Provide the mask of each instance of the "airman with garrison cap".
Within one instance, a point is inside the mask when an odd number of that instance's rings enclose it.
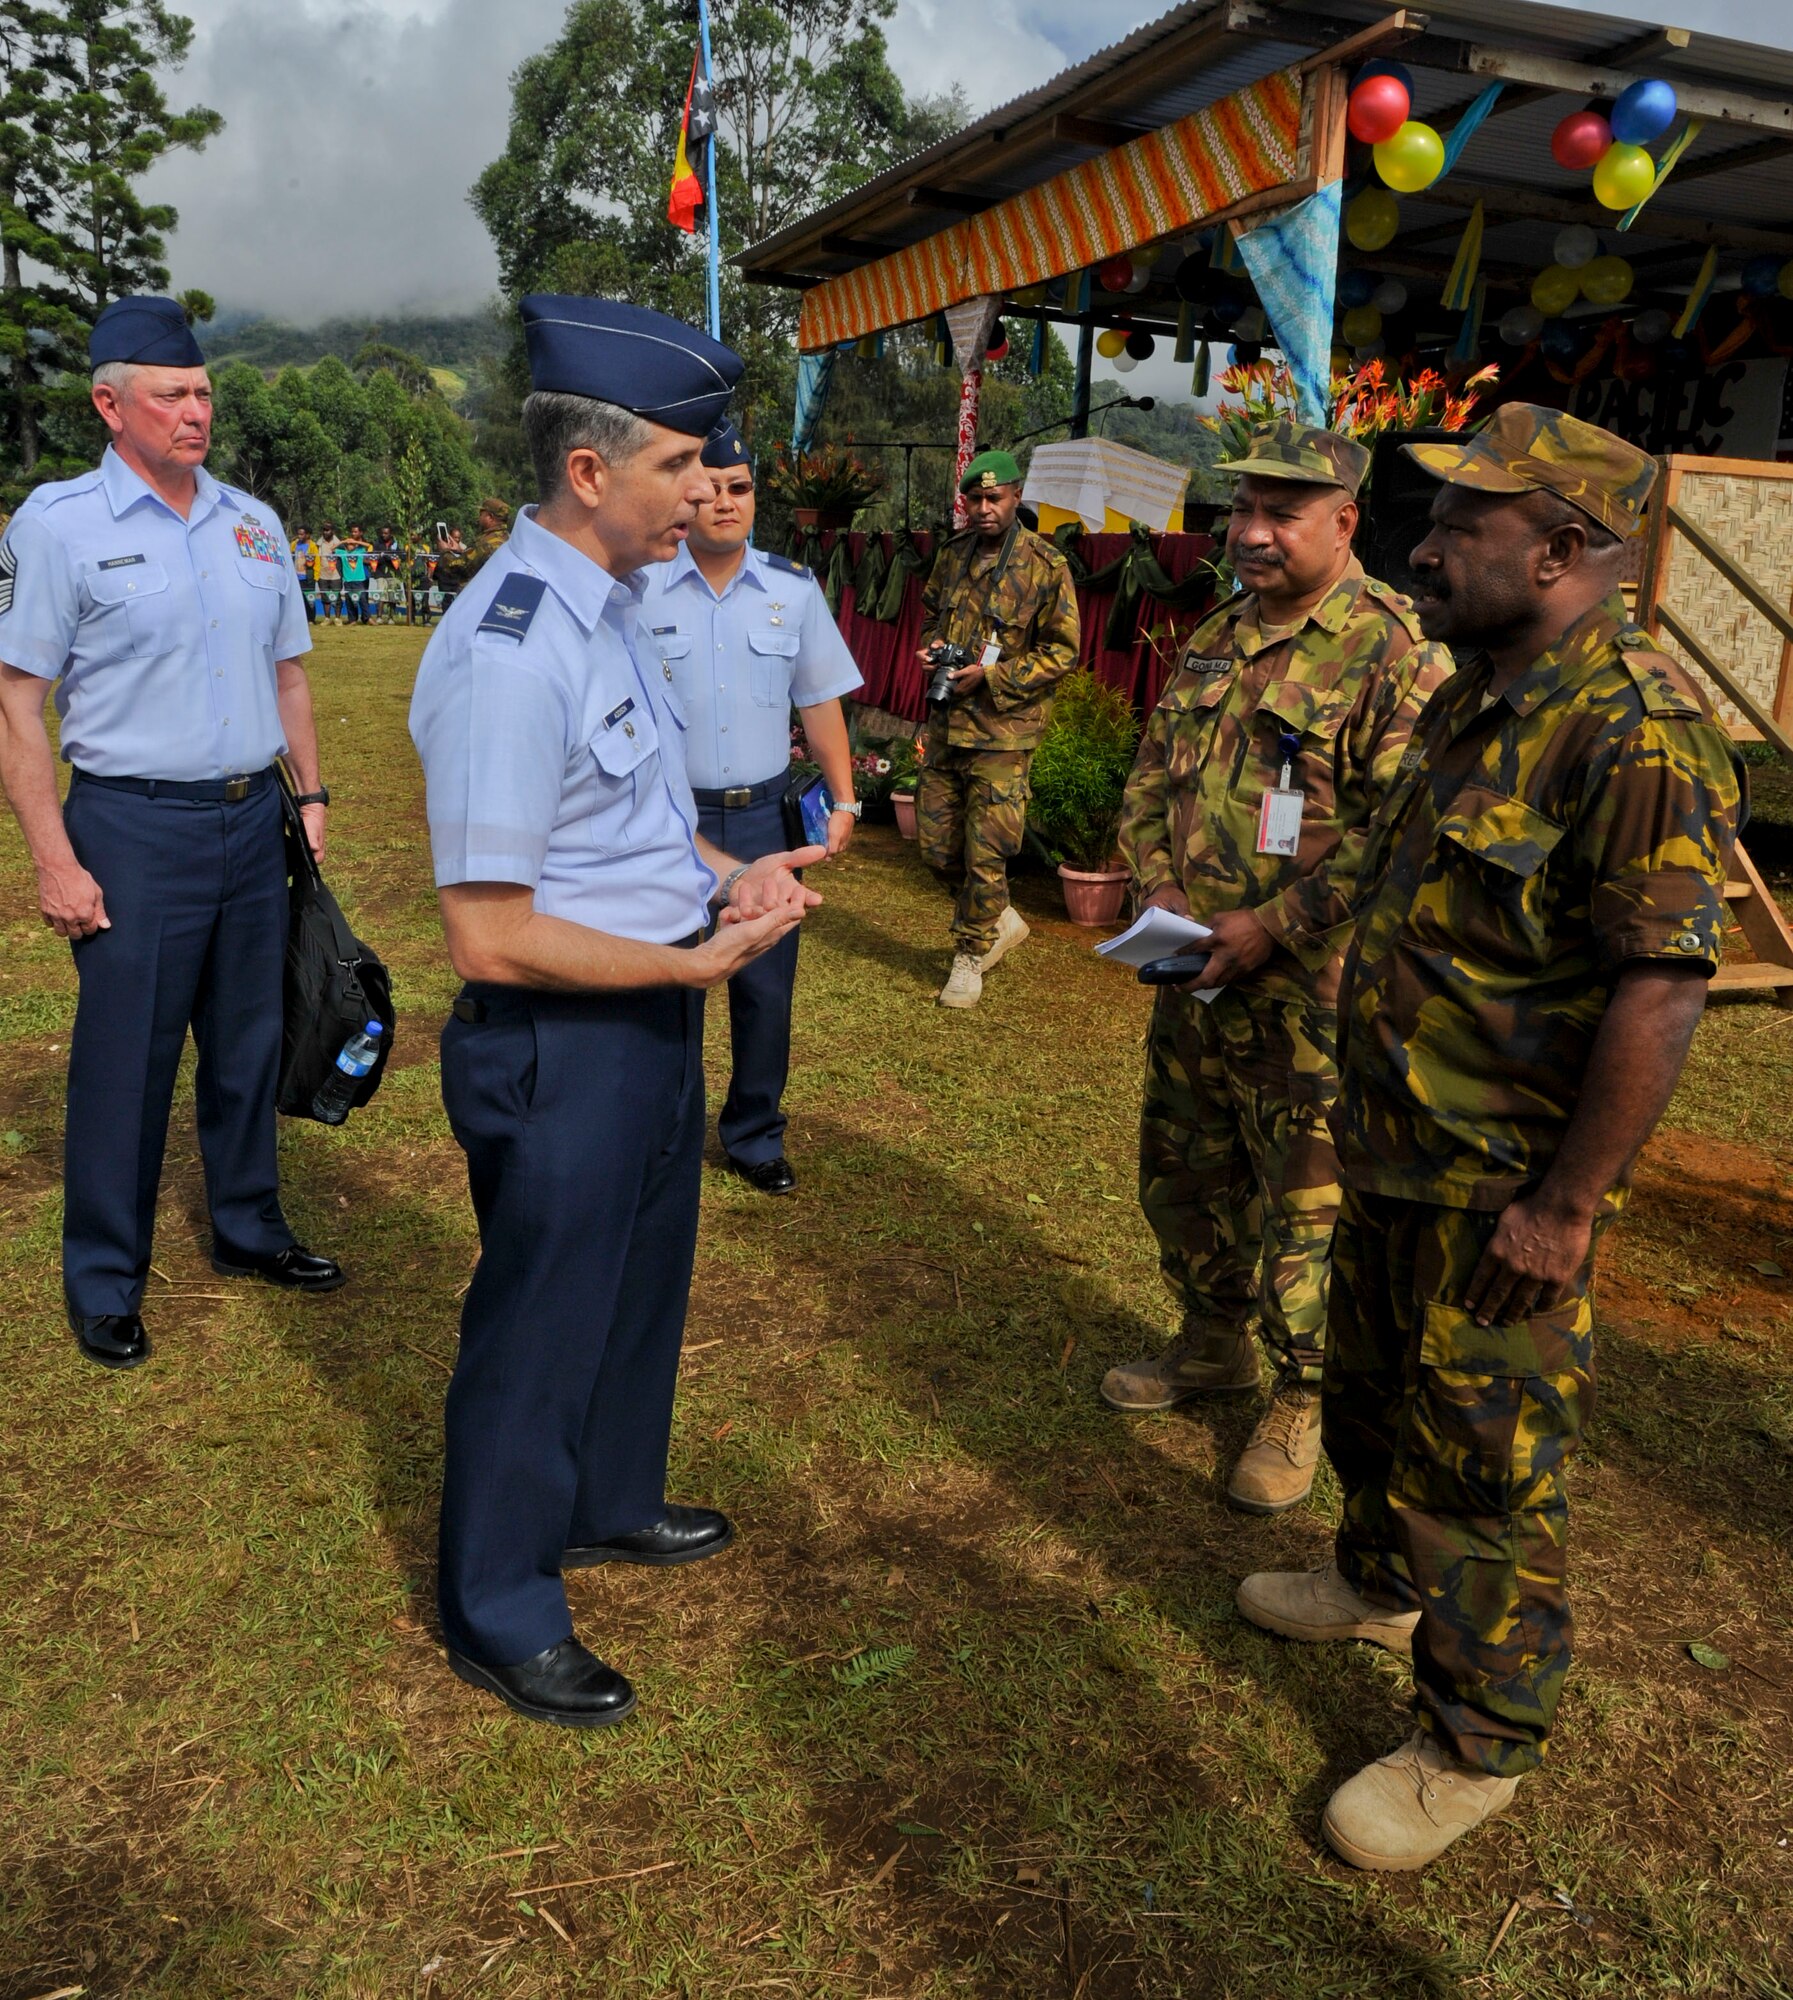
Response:
[[[1318,1396],[1338,1171],[1327,1120],[1336,1096],[1334,1017],[1342,936],[1372,814],[1392,787],[1424,700],[1450,673],[1449,654],[1426,642],[1408,600],[1365,574],[1350,549],[1368,452],[1353,440],[1285,419],[1260,428],[1245,457],[1223,468],[1239,479],[1227,547],[1245,588],[1197,630],[1147,724],[1126,793],[1120,841],[1142,899],[1212,925],[1214,953],[1199,985],[1220,988],[1207,1005],[1189,988],[1163,988],[1152,1016],[1140,1140],[1140,1199],[1183,1316],[1180,1336],[1165,1353],[1110,1370],[1101,1392],[1119,1410],[1157,1410],[1204,1392],[1255,1392],[1260,1377],[1254,1325],[1272,1350],[1278,1378],[1269,1410],[1232,1475],[1228,1497],[1247,1512],[1277,1513],[1306,1497],[1319,1451]]]
[[[1408,1742],[1335,1792],[1322,1825],[1333,1848],[1359,1867],[1417,1868],[1510,1801],[1519,1777],[1543,1759],[1569,1660],[1564,1472],[1593,1396],[1592,1256],[1600,1233],[1624,1205],[1634,1160],[1673,1091],[1714,968],[1741,791],[1734,749],[1686,672],[1628,620],[1617,586],[1655,474],[1653,461],[1618,437],[1555,411],[1510,404],[1475,438],[1407,447],[1440,481],[1429,534],[1412,555],[1424,630],[1456,648],[1459,670],[1428,707],[1370,835],[1340,1001],[1339,1147],[1343,1186],[1323,1394],[1323,1438],[1346,1496],[1334,1567],[1248,1577],[1238,1602],[1250,1620],[1293,1639],[1370,1638],[1412,1653],[1419,1725]]]

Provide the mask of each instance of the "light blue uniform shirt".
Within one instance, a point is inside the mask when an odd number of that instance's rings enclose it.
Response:
[[[185,521],[108,446],[99,468],[77,479],[41,485],[24,498],[0,545],[0,662],[55,682],[63,758],[88,774],[186,781],[218,779],[264,771],[287,747],[276,698],[276,662],[305,654],[311,646],[304,606],[280,520],[268,505],[197,470],[197,494]]]
[[[641,629],[646,652],[668,672],[688,716],[687,761],[691,784],[706,791],[756,785],[781,774],[790,764],[790,710],[842,696],[862,685],[862,678],[816,579],[808,570],[748,546],[737,571],[718,597],[686,548],[648,572]]]
[[[616,580],[524,509],[507,541],[461,592],[428,643],[410,709],[410,731],[423,763],[436,884],[501,881],[533,888],[535,910],[610,934],[653,943],[676,943],[704,925],[718,882],[695,849],[696,812],[684,767],[684,719],[668,676],[636,655],[641,573]]]

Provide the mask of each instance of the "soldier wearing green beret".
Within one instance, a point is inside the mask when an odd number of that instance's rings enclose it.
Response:
[[[1019,850],[1025,824],[1029,766],[1046,727],[1054,686],[1076,663],[1079,644],[1078,610],[1068,564],[1056,546],[1018,523],[1021,471],[1010,453],[988,450],[971,460],[959,488],[966,497],[967,529],[942,545],[925,587],[920,663],[932,679],[935,645],[957,646],[968,658],[952,674],[949,699],[930,702],[916,802],[918,837],[924,859],[955,895],[952,967],[939,999],[944,1006],[969,1009],[981,998],[983,975],[1028,935],[1028,927],[1009,903],[1005,863]]]
[[[1409,601],[1366,575],[1351,551],[1368,452],[1352,439],[1284,419],[1260,428],[1246,457],[1222,468],[1238,481],[1226,545],[1243,589],[1196,631],[1144,731],[1125,801],[1120,842],[1142,900],[1211,926],[1213,954],[1198,983],[1161,989],[1151,1020],[1140,1142],[1140,1202],[1159,1242],[1162,1273],[1182,1309],[1181,1333],[1166,1351],[1110,1370],[1100,1392],[1115,1409],[1150,1412],[1205,1393],[1255,1393],[1261,1379],[1255,1330],[1270,1348],[1276,1379],[1269,1407],[1228,1480],[1228,1501],[1253,1514],[1281,1513],[1309,1494],[1320,1449],[1319,1396],[1338,1173],[1328,1119],[1336,1097],[1335,1012],[1344,929],[1372,814],[1392,788],[1423,702],[1450,674],[1449,654],[1426,641]]]
[[[1334,1562],[1315,1572],[1252,1575],[1238,1592],[1244,1616],[1292,1639],[1363,1638],[1412,1655],[1418,1726],[1403,1746],[1351,1778],[1328,1802],[1322,1828],[1334,1849],[1360,1868],[1417,1869],[1505,1804],[1545,1753],[1570,1656],[1564,1475],[1594,1394],[1591,1270],[1597,1238],[1625,1203],[1634,1160],[1672,1094],[1715,968],[1741,791],[1735,751],[1689,676],[1628,619],[1618,586],[1656,472],[1652,459],[1614,435],[1553,410],[1509,404],[1474,438],[1407,447],[1440,482],[1429,535],[1412,554],[1424,631],[1455,648],[1459,670],[1429,705],[1371,832],[1340,998],[1339,1143],[1342,1185],[1323,1397],[1323,1439],[1345,1494]]]

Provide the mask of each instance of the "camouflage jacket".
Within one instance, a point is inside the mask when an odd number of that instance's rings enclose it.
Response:
[[[1079,616],[1069,565],[1054,544],[1020,526],[993,595],[987,577],[971,575],[971,563],[980,546],[972,531],[949,539],[940,550],[923,593],[924,621],[919,644],[924,650],[937,640],[962,645],[977,659],[994,635],[1002,654],[973,693],[948,704],[944,716],[930,710],[929,741],[936,747],[1034,750],[1044,734],[1054,686],[1077,662],[1080,635]]]
[[[461,551],[441,551],[437,557],[436,580],[439,587],[451,591],[463,590],[489,558],[506,545],[509,530],[493,530],[477,535],[472,545]]]
[[[1195,631],[1143,732],[1124,800],[1119,845],[1142,898],[1167,885],[1181,887],[1198,922],[1222,910],[1249,907],[1284,948],[1244,984],[1269,994],[1335,996],[1342,945],[1372,814],[1396,781],[1398,766],[1426,699],[1452,672],[1449,652],[1424,640],[1410,602],[1353,562],[1296,632],[1280,638],[1262,634],[1254,595],[1236,596]],[[1284,761],[1304,801],[1297,852],[1291,858],[1257,852],[1260,809],[1266,792],[1280,784]]]
[[[1548,1169],[1575,1108],[1591,1045],[1620,969],[1639,958],[1716,968],[1725,879],[1740,810],[1741,762],[1690,678],[1627,619],[1615,594],[1572,627],[1499,696],[1490,699],[1491,665],[1482,655],[1465,663],[1428,709],[1372,834],[1359,921],[1346,958],[1340,1008],[1339,1143],[1344,1180],[1357,1188],[1451,1207],[1497,1209]]]

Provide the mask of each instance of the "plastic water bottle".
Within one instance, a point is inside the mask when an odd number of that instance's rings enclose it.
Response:
[[[336,1058],[335,1066],[314,1098],[312,1106],[313,1115],[320,1121],[333,1125],[343,1123],[353,1103],[360,1081],[369,1073],[377,1059],[383,1027],[378,1020],[369,1020],[362,1031],[356,1033],[347,1040]]]

